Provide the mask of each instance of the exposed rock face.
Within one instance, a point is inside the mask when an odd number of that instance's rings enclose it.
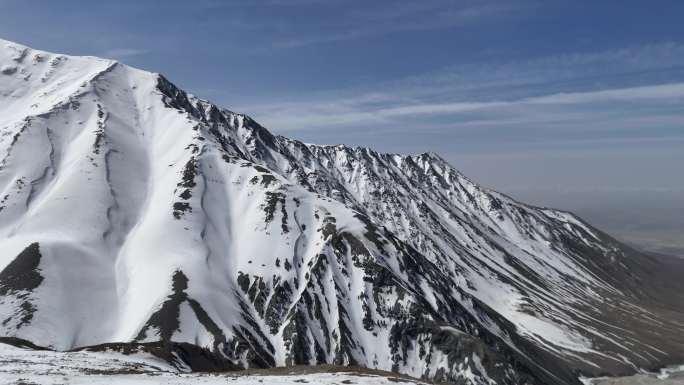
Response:
[[[39,266],[41,256],[38,243],[33,243],[23,251],[0,272],[0,306],[6,306],[15,311],[10,314],[3,314],[4,319],[1,325],[19,329],[30,322],[36,309],[32,301],[32,292],[42,283],[43,278],[40,273]]]
[[[61,350],[93,346],[148,346],[196,369],[226,369],[324,363],[390,370],[432,380],[466,384],[578,384],[578,375],[622,374],[684,361],[684,287],[678,278],[684,271],[681,261],[658,260],[625,247],[569,213],[526,205],[473,183],[435,154],[412,155],[381,154],[366,148],[309,145],[272,134],[248,117],[228,111],[183,92],[163,77],[106,60],[55,55],[0,41],[0,64],[15,68],[0,75],[0,314],[0,334]]]

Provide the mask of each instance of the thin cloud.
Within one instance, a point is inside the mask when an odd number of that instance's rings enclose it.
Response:
[[[422,96],[430,96],[443,94],[475,96],[485,98],[494,96],[515,98],[537,93],[548,93],[587,88],[605,88],[644,84],[650,82],[661,83],[663,78],[669,78],[673,75],[684,79],[684,44],[671,42],[663,42],[595,52],[571,53],[536,58],[519,61],[497,61],[449,67],[436,71],[406,78],[389,87],[398,90]]]
[[[669,110],[684,102],[684,45],[676,43],[659,43],[598,52],[558,55],[520,62],[455,67],[383,84],[368,85],[365,89],[347,90],[333,90],[296,101],[246,106],[240,109],[253,113],[255,117],[277,130],[286,131],[302,131],[345,127],[400,130],[404,127],[443,127],[447,118],[451,127],[481,125],[503,126],[508,124],[539,123],[555,124],[559,121],[580,122],[590,116],[617,120],[619,116],[628,116],[634,121],[655,121],[655,114],[667,116],[684,114]]]
[[[256,117],[268,125],[281,131],[302,130],[313,130],[351,125],[357,126],[361,125],[370,127],[379,124],[400,123],[395,119],[467,114],[467,120],[451,125],[485,124],[494,125],[528,123],[564,119],[578,120],[604,113],[614,108],[619,108],[621,103],[632,103],[657,102],[663,105],[672,105],[676,103],[684,103],[684,83],[671,84],[574,93],[561,93],[521,99],[512,101],[425,103],[405,105],[397,105],[368,109],[365,105],[353,104],[350,99],[320,103],[313,102],[293,103],[251,109],[257,111]],[[597,111],[594,103],[609,103],[613,105]],[[647,111],[632,110],[630,115],[639,114],[645,115]],[[573,110],[589,104],[589,108],[578,111]],[[554,111],[543,111],[550,106],[555,106]],[[471,114],[478,111],[477,115]],[[684,118],[684,112],[680,115]]]
[[[530,8],[526,1],[515,5],[502,3],[482,2],[455,7],[453,2],[441,1],[434,2],[414,2],[406,3],[398,2],[389,9],[383,7],[378,10],[364,8],[326,24],[322,30],[313,35],[299,36],[274,42],[271,48],[292,48],[324,43],[357,39],[366,37],[386,35],[399,32],[442,29],[456,27],[515,14]]]
[[[528,103],[545,104],[573,104],[603,102],[623,102],[646,101],[657,100],[658,102],[673,103],[679,103],[684,96],[684,83],[674,83],[662,85],[646,86],[629,88],[605,90],[589,92],[562,93],[541,97],[531,98],[527,100]]]
[[[103,52],[100,56],[107,58],[120,60],[128,58],[145,54],[149,52],[148,50],[139,49],[131,48],[114,48]]]

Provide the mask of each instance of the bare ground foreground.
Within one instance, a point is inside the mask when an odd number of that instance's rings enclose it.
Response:
[[[59,352],[36,349],[18,344],[0,343],[0,384],[26,385],[89,384],[128,385],[138,384],[159,385],[203,384],[208,385],[220,384],[253,385],[265,384],[282,385],[317,384],[324,385],[397,385],[401,384],[418,385],[438,384],[423,381],[399,374],[363,368],[328,365],[281,367],[269,369],[253,369],[230,372],[208,373],[183,373],[164,360],[149,353],[123,354],[112,350]],[[661,370],[660,373],[645,373],[627,377],[586,379],[582,382],[588,385],[667,385],[684,384],[684,365]]]
[[[224,384],[245,385],[298,385],[302,384],[323,385],[402,385],[419,385],[427,383],[394,373],[358,368],[324,365],[311,367],[299,366],[284,368],[245,370],[233,372],[211,373],[182,373],[164,361],[150,354],[139,354],[127,355],[109,351],[101,352],[80,351],[66,352],[57,352],[46,350],[34,350],[0,343],[0,385],[43,385],[84,384],[135,385],[139,384],[156,385],[191,385],[195,384],[212,385]]]
[[[585,382],[594,385],[680,385],[684,384],[684,366],[681,367],[674,369],[665,370],[658,374],[650,373],[644,373],[626,377],[606,378],[597,379]]]

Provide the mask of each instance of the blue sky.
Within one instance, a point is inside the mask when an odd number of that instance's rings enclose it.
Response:
[[[162,73],[187,90],[236,111],[248,113],[275,132],[309,142],[364,145],[391,152],[438,152],[471,177],[523,200],[575,209],[588,199],[614,201],[614,195],[650,198],[666,193],[679,214],[684,211],[684,173],[684,1],[446,1],[259,0],[131,1],[56,1],[0,0],[0,37],[42,49],[73,54],[111,57],[139,67]]]

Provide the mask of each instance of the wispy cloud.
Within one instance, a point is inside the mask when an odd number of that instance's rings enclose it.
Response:
[[[651,107],[662,113],[662,107],[681,107],[684,103],[684,83],[596,91],[553,94],[510,101],[466,102],[403,104],[370,109],[366,106],[354,103],[352,99],[324,102],[294,103],[257,107],[257,118],[275,129],[282,131],[301,131],[350,126],[372,128],[381,125],[393,125],[398,132],[405,126],[413,124],[405,119],[428,118],[451,116],[454,121],[447,125],[440,123],[431,126],[437,128],[479,126],[495,126],[529,124],[555,125],[562,121],[575,123],[593,119],[594,127],[611,116],[616,111],[628,114],[619,120],[623,124],[631,126],[635,123],[644,124],[671,124],[684,121],[684,114],[659,114],[653,117],[649,112]],[[618,117],[613,117],[614,124],[618,122]]]
[[[595,52],[570,53],[513,61],[494,61],[448,67],[429,73],[412,76],[397,83],[395,88],[423,96],[437,96],[441,94],[465,95],[469,97],[490,98],[494,96],[514,98],[531,94],[542,94],[587,88],[598,89],[667,81],[674,74],[684,78],[684,44],[671,42],[663,42]]]
[[[398,2],[390,8],[356,10],[326,25],[319,33],[293,37],[288,39],[274,41],[273,48],[291,48],[329,42],[342,41],[409,31],[431,30],[456,27],[517,13],[526,8],[526,3],[519,3],[514,6],[509,3],[500,3],[482,2],[457,6],[453,2],[439,1],[432,2]]]
[[[533,14],[532,10],[540,4],[535,0],[521,0],[514,3],[495,0],[468,0],[462,1],[442,0],[420,1],[403,0],[375,1],[351,0],[347,1],[333,0],[306,0],[230,1],[204,0],[197,5],[210,11],[214,8],[229,9],[233,11],[223,22],[239,25],[240,21],[246,21],[246,28],[235,29],[239,34],[244,29],[250,28],[257,32],[260,40],[245,52],[256,54],[261,54],[330,43],[364,39],[389,35],[401,32],[424,31],[469,26],[482,22],[489,22],[518,15]],[[250,11],[269,9],[259,19],[243,18]],[[247,39],[255,38],[255,33],[242,35]]]
[[[430,130],[455,130],[471,127],[540,126],[617,127],[630,128],[639,125],[673,126],[684,118],[684,49],[684,44],[662,43],[598,52],[559,55],[520,62],[498,63],[456,67],[383,84],[370,85],[364,89],[332,91],[300,100],[242,107],[270,127],[280,131],[301,131],[345,128],[352,129],[392,131],[399,132],[408,128]]]
[[[149,52],[148,50],[131,48],[115,48],[104,51],[100,56],[107,58],[121,60],[132,57],[145,54]]]
[[[684,83],[676,83],[670,84],[605,90],[589,92],[562,93],[540,97],[531,98],[524,100],[528,103],[541,104],[574,104],[589,103],[612,102],[627,102],[658,101],[659,103],[678,104],[684,96]]]

